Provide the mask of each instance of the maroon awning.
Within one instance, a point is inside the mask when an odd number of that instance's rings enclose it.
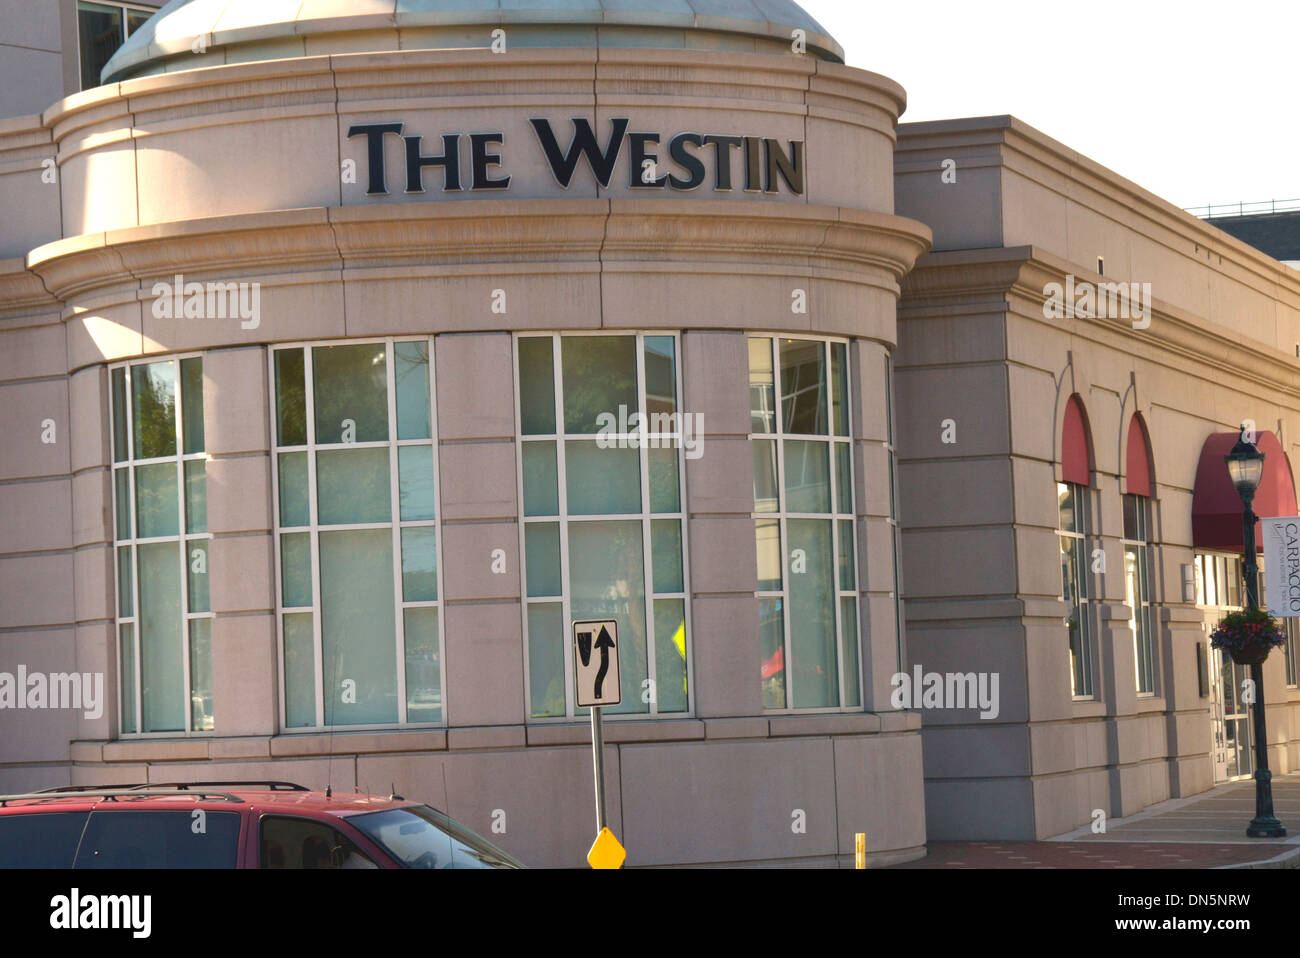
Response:
[[[1241,436],[1238,432],[1213,434],[1206,439],[1199,459],[1193,498],[1193,546],[1199,550],[1239,552],[1244,549],[1241,499],[1231,481],[1224,459]],[[1289,463],[1275,434],[1267,430],[1257,433],[1257,447],[1265,454],[1264,473],[1252,507],[1258,517],[1297,516],[1297,500]],[[1256,533],[1257,551],[1262,551],[1262,536],[1257,526]]]
[[[1087,486],[1091,484],[1091,463],[1087,428],[1082,410],[1077,396],[1071,396],[1065,409],[1062,436],[1061,469],[1064,482]]]
[[[1151,498],[1150,468],[1147,442],[1141,417],[1135,415],[1130,422],[1126,446],[1125,492]]]

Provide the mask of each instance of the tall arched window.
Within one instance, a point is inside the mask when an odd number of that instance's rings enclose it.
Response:
[[[1089,509],[1089,491],[1091,472],[1091,459],[1086,420],[1078,396],[1071,396],[1066,405],[1062,431],[1061,466],[1062,481],[1058,483],[1058,537],[1061,550],[1062,596],[1069,609],[1066,619],[1069,635],[1073,695],[1078,698],[1091,698],[1094,694],[1092,659],[1092,627],[1089,553],[1087,539],[1091,532]]]
[[[1155,626],[1152,605],[1151,571],[1154,548],[1151,544],[1151,499],[1153,490],[1148,437],[1141,415],[1134,415],[1130,422],[1126,439],[1125,476],[1123,495],[1123,538],[1126,601],[1131,610],[1130,624],[1134,634],[1137,691],[1141,695],[1155,695]]]

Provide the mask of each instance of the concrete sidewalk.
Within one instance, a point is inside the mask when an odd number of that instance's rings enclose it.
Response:
[[[1094,834],[1090,825],[1042,842],[930,842],[927,857],[895,868],[986,868],[1102,868],[1125,869],[1174,868],[1300,868],[1300,775],[1276,776],[1273,781],[1274,812],[1289,832],[1284,839],[1251,839],[1244,832],[1254,813],[1254,781],[1231,782],[1196,796],[1163,802],[1129,817],[1108,820],[1105,833]]]

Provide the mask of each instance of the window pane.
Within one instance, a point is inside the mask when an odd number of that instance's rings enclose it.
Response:
[[[686,712],[688,707],[684,602],[680,599],[662,599],[654,601],[656,665],[656,690],[657,710],[661,713]]]
[[[319,536],[325,725],[380,724],[397,722],[395,626],[392,537],[389,529],[321,532]]]
[[[280,525],[284,527],[306,526],[310,524],[308,486],[308,464],[306,452],[279,454],[279,489]]]
[[[555,433],[555,407],[553,353],[552,337],[524,337],[518,340],[520,375],[520,398],[522,431],[524,435],[547,435]]]
[[[787,523],[789,536],[790,570],[789,596],[791,621],[798,624],[791,636],[793,662],[792,707],[803,708],[833,707],[839,705],[834,596],[834,577],[831,543],[831,524],[829,520],[791,519]]]
[[[295,348],[275,351],[277,422],[277,436],[279,446],[298,446],[307,444],[304,356],[304,350]]]
[[[790,433],[824,435],[828,433],[826,398],[825,346],[823,342],[785,339],[780,341],[781,388],[784,431]]]
[[[111,373],[113,428],[114,462],[122,462],[127,460],[129,456],[127,430],[127,417],[130,413],[127,408],[125,379],[126,369],[117,367]]]
[[[399,513],[402,521],[432,520],[436,514],[436,501],[433,470],[433,446],[407,446],[398,448],[399,472]]]
[[[778,519],[760,519],[755,521],[756,535],[758,591],[779,591],[782,587],[782,571],[783,567],[780,538],[780,524]]]
[[[125,38],[121,8],[98,4],[83,2],[78,4],[78,30],[82,91],[99,86],[101,71]]]
[[[828,443],[788,440],[784,442],[785,458],[786,511],[793,513],[830,513],[831,501],[828,458]]]
[[[130,472],[129,468],[114,469],[114,476],[116,507],[116,538],[120,540],[131,539],[130,487]]]
[[[611,712],[647,712],[648,704],[641,701],[642,684],[647,675],[646,613],[641,521],[570,522],[568,529],[570,568],[570,608],[572,621],[613,618],[618,624],[622,705],[607,709]]]
[[[315,439],[318,444],[385,441],[389,440],[387,393],[386,345],[382,343],[356,345],[313,347],[313,392],[315,415]]]
[[[656,593],[684,592],[683,579],[681,525],[679,520],[652,520],[652,546],[653,588]]]
[[[556,442],[525,442],[522,446],[522,457],[525,516],[553,516],[559,513],[558,477],[556,462]]]
[[[1137,513],[1137,496],[1127,494],[1122,497],[1123,511],[1123,539],[1136,540],[1140,538]]]
[[[408,602],[421,601],[436,601],[438,597],[437,580],[436,528],[432,527],[414,527],[401,530],[402,558],[403,600]]]
[[[177,470],[175,462],[136,467],[137,535],[142,538],[180,535]]]
[[[207,542],[205,540],[190,540],[185,543],[188,568],[187,590],[188,594],[189,612],[193,613],[210,612]]]
[[[132,566],[132,551],[130,545],[117,548],[118,594],[118,616],[124,618],[128,618],[134,615],[133,575]]]
[[[784,639],[783,604],[781,598],[760,598],[759,603],[761,655],[761,679],[763,694],[763,707],[769,709],[785,708],[787,703],[785,686]]]
[[[205,448],[204,424],[202,361],[199,357],[180,361],[183,417],[182,429],[184,454],[191,454],[203,452]]]
[[[398,429],[398,440],[431,438],[430,419],[431,401],[429,367],[429,344],[427,340],[394,343],[395,388]]]
[[[292,613],[283,615],[286,725],[291,728],[315,725],[315,688],[314,684],[315,658],[312,613]]]
[[[837,471],[836,486],[837,512],[847,515],[853,515],[853,488],[851,470],[851,446],[846,443],[838,443],[834,444]]]
[[[139,365],[132,368],[135,459],[145,459],[176,455],[175,382],[174,361],[156,363]]]
[[[562,591],[559,523],[528,523],[525,527],[527,593],[529,597],[561,596]]]
[[[779,502],[776,442],[771,440],[752,440],[752,446],[754,469],[754,495],[756,512],[779,512]]]
[[[201,618],[189,621],[191,692],[191,728],[197,731],[210,731],[214,728],[213,713],[211,647],[211,619]]]
[[[561,337],[565,430],[570,434],[596,434],[599,430],[598,416],[603,413],[611,414],[620,420],[620,406],[625,407],[629,416],[638,410],[636,358],[636,338],[632,336],[598,336],[594,337]]]
[[[547,717],[564,716],[566,711],[564,664],[564,641],[562,607],[559,603],[528,604],[528,638],[531,717]]]
[[[675,351],[675,341],[672,337],[656,336],[647,336],[644,341],[645,347],[645,368],[647,411],[649,417],[672,415],[677,413]],[[649,430],[666,432],[673,431],[670,427]],[[659,424],[666,425],[666,419]]]
[[[841,608],[841,645],[845,672],[844,681],[846,707],[860,707],[860,690],[858,646],[858,633],[857,604],[855,598],[843,596],[840,600]]]
[[[772,433],[776,431],[775,416],[775,394],[772,352],[772,341],[767,338],[750,338],[749,343],[749,365],[751,420],[751,433]]]
[[[308,607],[312,605],[312,578],[310,533],[302,532],[281,535],[281,582],[283,606],[287,608],[300,607]]]
[[[317,453],[318,510],[320,524],[378,523],[391,521],[389,454],[388,448],[368,448],[355,450],[324,450]]]
[[[674,448],[652,448],[647,450],[650,488],[650,508],[652,513],[676,513],[681,511],[678,450]]]
[[[566,445],[566,478],[568,511],[570,515],[609,515],[641,513],[640,467],[639,451],[635,449],[600,449],[595,441],[568,441]]]
[[[188,460],[183,463],[185,478],[186,510],[186,531],[190,533],[203,533],[207,531],[206,496],[206,465],[204,460]]]
[[[148,12],[132,10],[126,10],[128,33],[128,37],[132,34],[148,20],[153,15]]]
[[[438,610],[434,608],[404,609],[406,694],[407,722],[417,723],[441,721],[441,694]]]
[[[141,676],[144,720],[142,732],[184,731],[187,709],[184,699],[184,675],[182,659],[181,570],[179,544],[170,542],[138,546],[139,557]]]
[[[855,552],[856,540],[854,534],[854,523],[850,520],[838,520],[838,546],[839,590],[844,591],[856,591],[857,587],[855,572]]]
[[[832,417],[835,436],[849,436],[848,418],[847,351],[845,343],[830,343],[832,369]]]
[[[1058,496],[1059,530],[1069,532],[1076,532],[1074,507],[1075,501],[1071,493],[1071,484],[1057,483]]]
[[[121,715],[121,726],[123,733],[136,733],[136,689],[134,624],[124,624],[119,627],[119,636],[121,648],[121,671],[120,675],[121,697],[120,703]]]

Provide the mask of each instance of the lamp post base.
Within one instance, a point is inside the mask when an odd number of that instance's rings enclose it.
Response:
[[[1287,836],[1287,831],[1277,818],[1256,818],[1251,821],[1246,832],[1248,837],[1257,838],[1279,838]]]

